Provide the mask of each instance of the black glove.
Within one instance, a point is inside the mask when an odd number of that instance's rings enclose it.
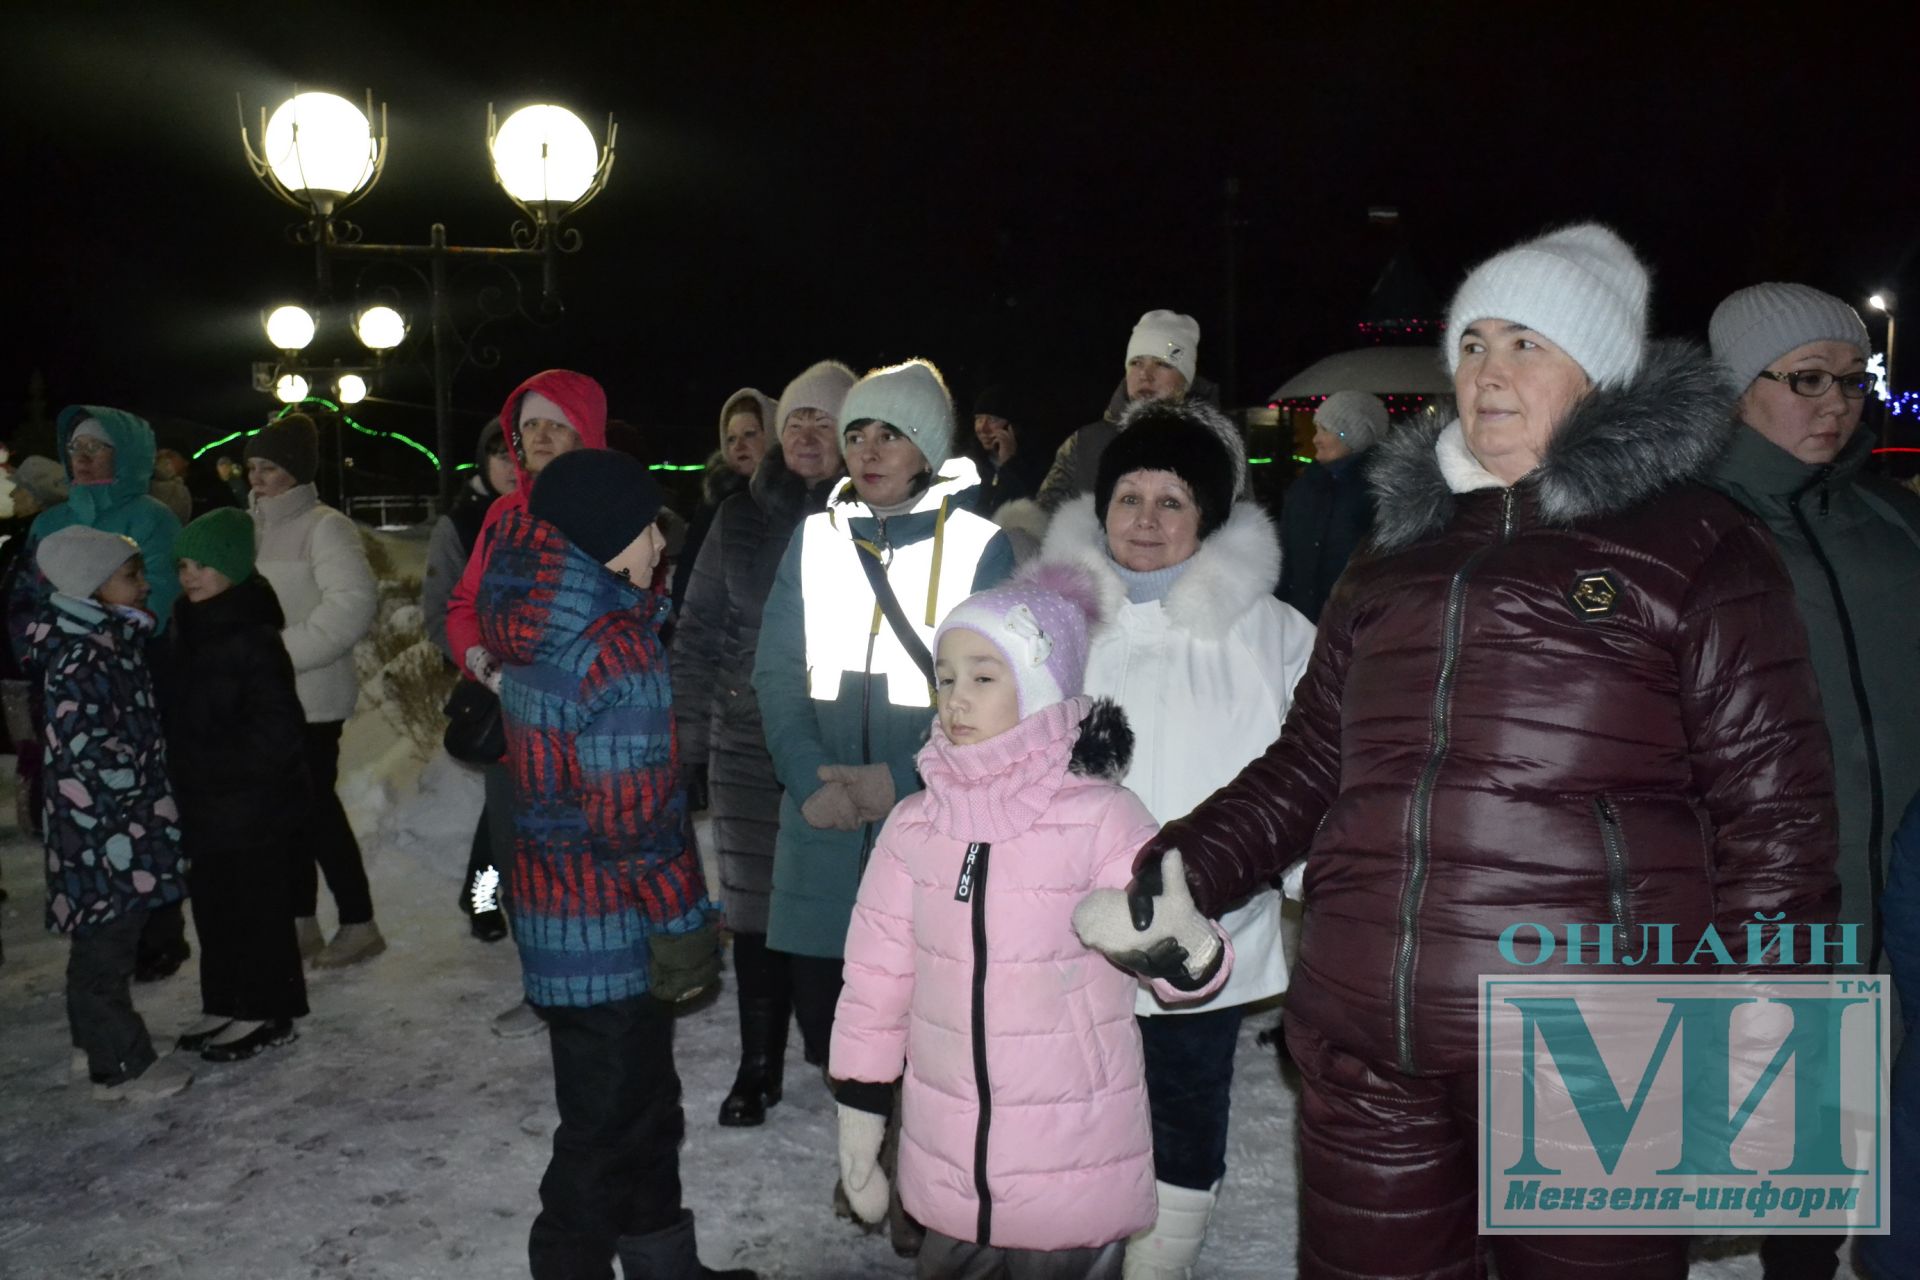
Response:
[[[1194,908],[1178,850],[1172,850],[1141,869],[1126,890],[1095,890],[1074,909],[1073,926],[1083,942],[1121,966],[1150,979],[1161,979],[1179,991],[1198,991],[1212,981],[1224,961],[1225,950],[1211,924]],[[1174,878],[1170,880],[1162,871],[1163,861],[1170,861]]]
[[[709,765],[705,762],[687,766],[685,773],[685,787],[689,812],[705,811],[710,808],[709,781]]]

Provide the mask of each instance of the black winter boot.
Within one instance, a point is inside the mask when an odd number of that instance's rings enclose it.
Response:
[[[701,1264],[698,1257],[693,1214],[683,1210],[679,1221],[667,1228],[641,1236],[621,1236],[616,1243],[617,1254],[626,1280],[759,1280],[757,1273],[749,1269],[712,1270]]]
[[[741,1064],[730,1092],[723,1101],[718,1124],[729,1127],[756,1127],[764,1122],[766,1109],[782,1099],[784,1062],[791,1013],[789,1001],[766,998],[741,998],[739,1009],[742,1051]]]

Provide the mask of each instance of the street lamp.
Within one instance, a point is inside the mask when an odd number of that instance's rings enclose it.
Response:
[[[346,405],[359,403],[367,396],[368,388],[365,378],[356,373],[343,373],[336,380],[336,389],[339,403]]]
[[[277,398],[285,404],[298,404],[306,399],[310,389],[308,381],[304,376],[297,374],[285,374],[277,379],[274,390]]]
[[[255,155],[242,128],[243,143],[259,177],[271,179],[278,193],[296,205],[326,217],[370,191],[378,177],[385,152],[385,110],[381,110],[381,136],[376,140],[369,119],[373,109],[369,92],[365,114],[344,97],[324,92],[299,92],[262,120],[262,154]]]
[[[370,350],[385,351],[398,346],[405,338],[407,327],[404,319],[396,309],[383,303],[365,308],[354,319],[354,330],[361,343]]]
[[[298,305],[281,305],[265,315],[264,326],[267,336],[276,349],[289,353],[296,353],[305,349],[315,337],[316,323],[311,313]]]
[[[1883,313],[1887,317],[1886,376],[1889,392],[1895,392],[1897,385],[1894,380],[1895,332],[1895,298],[1891,291],[1883,291],[1870,296],[1868,302],[1870,307]]]
[[[347,99],[329,93],[299,92],[269,115],[262,109],[257,152],[241,105],[241,141],[250,168],[264,187],[304,216],[290,238],[314,249],[316,300],[330,302],[335,261],[400,265],[425,286],[442,501],[450,501],[458,486],[451,402],[453,377],[467,360],[491,361],[475,338],[487,324],[516,313],[535,319],[519,300],[519,280],[510,267],[527,261],[540,263],[542,316],[558,314],[558,258],[581,248],[579,231],[565,223],[604,189],[614,160],[617,126],[609,115],[603,144],[596,144],[590,129],[573,113],[550,102],[523,107],[499,122],[488,105],[486,139],[496,181],[527,218],[510,229],[512,248],[448,245],[444,224],[434,222],[426,245],[360,243],[360,229],[337,215],[370,192],[382,174],[387,156],[385,105],[376,114],[371,91],[366,94],[364,111]],[[454,322],[449,299],[449,272],[454,268],[495,268],[507,276],[513,292],[490,286],[479,289],[480,317],[462,333]],[[352,321],[355,334],[369,351],[384,352],[403,342],[409,325],[396,308],[384,304],[365,307]],[[314,337],[310,326],[297,346],[280,341],[292,333],[269,334],[283,353],[301,351]]]

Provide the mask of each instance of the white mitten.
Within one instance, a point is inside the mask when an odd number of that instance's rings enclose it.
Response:
[[[887,1122],[886,1116],[839,1104],[839,1165],[841,1182],[849,1203],[859,1219],[870,1224],[880,1222],[887,1216],[890,1194],[889,1180],[879,1167],[878,1160]]]
[[[1073,925],[1082,942],[1118,964],[1147,978],[1162,980],[1182,991],[1198,990],[1211,980],[1223,957],[1222,941],[1208,920],[1194,907],[1179,850],[1169,850],[1162,859],[1139,872],[1131,888],[1094,890],[1074,909]]]
[[[471,675],[493,693],[498,694],[503,673],[500,664],[483,646],[477,644],[469,647],[464,656],[464,664]]]

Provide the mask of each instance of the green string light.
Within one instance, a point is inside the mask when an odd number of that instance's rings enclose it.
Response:
[[[305,404],[319,404],[336,414],[342,421],[357,431],[374,438],[394,440],[416,450],[429,460],[435,470],[439,470],[440,461],[434,452],[419,442],[401,433],[374,430],[362,424],[335,403],[322,397],[310,396],[297,404],[287,403],[274,416],[275,421]],[[206,444],[192,454],[190,459],[196,461],[208,452],[238,439],[255,435],[261,427],[236,431]],[[455,470],[470,469],[473,464],[465,464]]]

